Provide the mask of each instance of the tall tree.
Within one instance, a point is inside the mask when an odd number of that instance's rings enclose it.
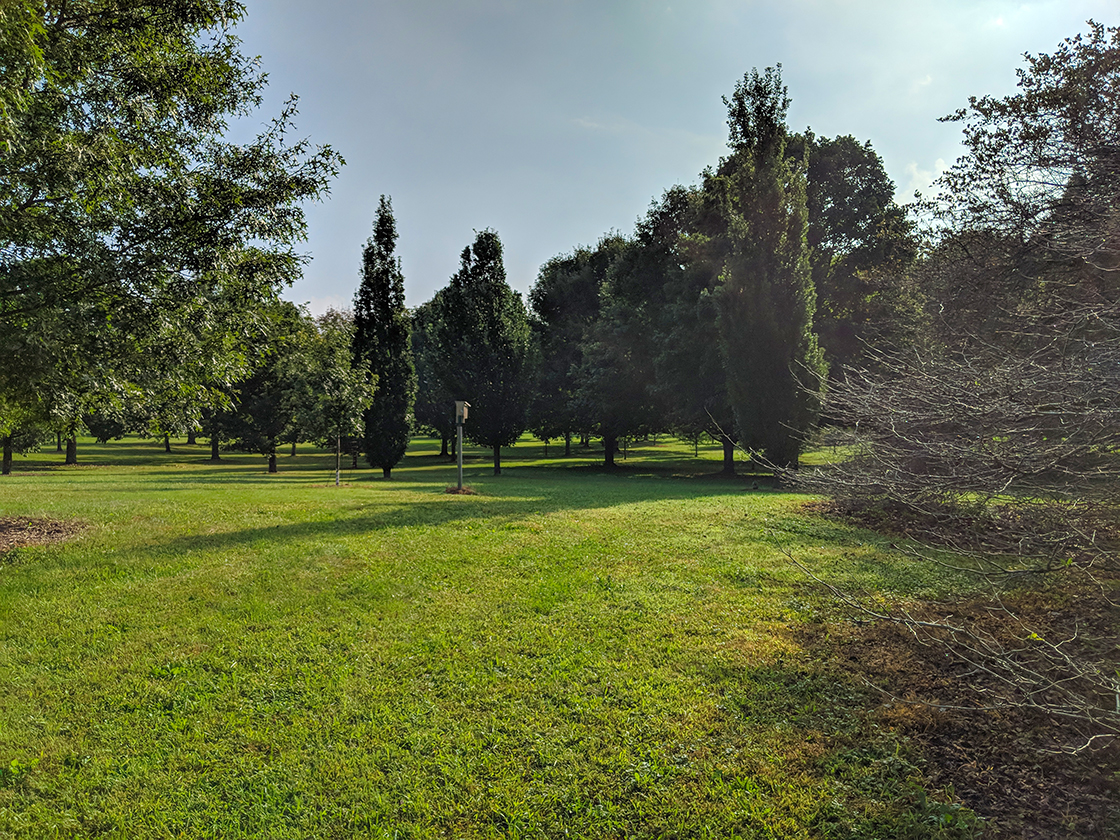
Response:
[[[405,303],[404,281],[399,258],[395,256],[397,233],[390,199],[381,195],[374,230],[363,251],[362,281],[355,295],[353,352],[358,363],[368,369],[378,385],[373,401],[365,415],[363,444],[367,459],[372,466],[381,468],[386,479],[391,478],[391,470],[403,457],[412,432],[413,410],[417,387],[417,379],[410,338],[411,318]]]
[[[463,432],[473,443],[493,449],[494,475],[501,473],[500,447],[514,444],[525,428],[525,410],[530,387],[530,334],[526,309],[519,294],[513,291],[506,281],[501,242],[496,232],[485,230],[477,234],[474,244],[462,252],[460,269],[433,301],[436,312],[435,334],[439,350],[439,376],[454,399],[467,401],[472,405]]]
[[[703,188],[709,212],[717,217],[727,246],[718,298],[720,335],[727,374],[728,390],[743,440],[748,449],[761,450],[773,464],[795,466],[803,443],[819,412],[819,393],[826,366],[812,328],[816,297],[812,282],[807,243],[806,178],[804,161],[789,161],[784,153],[787,137],[786,115],[790,101],[778,66],[760,73],[754,69],[739,82],[727,104],[731,152],[714,172],[705,173]]]
[[[230,338],[247,335],[260,312],[299,271],[301,259],[293,247],[304,231],[302,202],[322,195],[341,160],[329,149],[285,142],[294,112],[294,102],[255,140],[241,146],[222,139],[229,120],[248,114],[260,100],[266,76],[240,52],[232,28],[244,15],[244,6],[233,0],[84,0],[80,2],[8,0],[0,24],[0,316],[0,392],[9,403],[19,400],[45,405],[60,424],[72,430],[83,412],[143,390],[167,391],[169,382],[192,388],[199,377],[231,381],[244,372],[235,355],[227,355]]]
[[[789,137],[784,153],[793,164],[807,161],[806,205],[808,216],[807,236],[813,285],[818,299],[813,324],[834,378],[843,376],[844,367],[860,361],[865,347],[899,339],[898,333],[917,315],[917,304],[906,281],[905,270],[915,258],[917,245],[912,222],[894,199],[895,187],[869,140],[861,144],[853,136],[818,137],[810,130]]]

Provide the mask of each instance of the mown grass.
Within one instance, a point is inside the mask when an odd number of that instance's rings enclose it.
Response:
[[[0,515],[83,520],[88,528],[75,540],[0,554],[0,837],[466,837],[911,838],[972,836],[975,823],[945,792],[927,791],[905,743],[869,723],[862,688],[802,644],[799,629],[827,618],[828,602],[782,554],[786,549],[846,587],[905,594],[934,592],[948,582],[892,553],[872,536],[805,514],[802,498],[773,490],[765,477],[719,478],[718,452],[664,440],[637,445],[614,474],[602,471],[596,453],[521,445],[506,454],[501,478],[491,477],[486,453],[468,449],[467,478],[477,495],[445,495],[456,474],[431,441],[417,440],[390,483],[368,470],[346,471],[342,488],[333,486],[333,458],[305,448],[270,477],[261,458],[231,454],[210,465],[205,448],[179,444],[167,455],[153,442],[82,443],[78,467],[61,467],[53,451],[17,460],[15,474],[0,481]]]

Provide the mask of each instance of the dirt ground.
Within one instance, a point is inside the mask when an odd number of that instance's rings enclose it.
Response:
[[[84,530],[84,524],[76,522],[62,522],[53,520],[22,517],[0,517],[0,557],[10,550],[23,546],[47,544],[64,540],[74,536]]]
[[[914,623],[877,619],[853,609],[847,621],[823,625],[806,640],[840,668],[873,688],[881,702],[870,712],[876,722],[909,738],[924,760],[924,772],[933,787],[951,787],[960,801],[986,820],[985,840],[1009,838],[1120,838],[1120,744],[1114,720],[1107,726],[1045,713],[1029,706],[1032,699],[1044,700],[1048,695],[1002,681],[948,634],[924,633],[917,624],[945,622],[965,631],[965,639],[983,639],[1041,673],[1053,675],[1045,660],[1032,657],[1031,633],[1063,641],[1058,647],[1080,661],[1103,663],[1103,671],[1120,668],[1120,575],[1093,573],[1043,576],[1031,584],[988,596],[942,602],[895,605],[892,615],[908,614]],[[1114,697],[1097,691],[1096,704],[1109,717]]]

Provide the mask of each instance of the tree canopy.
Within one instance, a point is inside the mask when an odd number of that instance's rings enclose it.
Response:
[[[331,149],[285,139],[295,113],[294,99],[259,137],[243,145],[223,139],[231,121],[250,114],[259,103],[266,78],[253,60],[241,54],[231,28],[244,16],[244,5],[230,0],[46,0],[11,0],[0,15],[0,146],[0,387],[5,404],[33,407],[71,426],[92,399],[120,402],[148,389],[196,391],[214,382],[229,383],[244,372],[244,359],[231,350],[269,301],[298,274],[301,258],[293,248],[305,230],[301,202],[322,196],[342,160]]]

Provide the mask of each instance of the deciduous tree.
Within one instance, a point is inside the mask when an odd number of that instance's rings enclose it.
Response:
[[[240,54],[232,28],[244,16],[244,6],[233,0],[83,0],[79,2],[12,0],[3,4],[0,41],[0,390],[6,401],[38,401],[70,429],[93,404],[141,391],[157,391],[175,383],[191,388],[200,379],[230,383],[244,372],[228,344],[250,334],[263,308],[298,274],[301,260],[293,246],[304,233],[303,202],[322,196],[341,159],[328,148],[286,142],[295,112],[294,100],[256,140],[240,145],[222,138],[230,120],[248,115],[259,102],[266,79],[253,60]]]

